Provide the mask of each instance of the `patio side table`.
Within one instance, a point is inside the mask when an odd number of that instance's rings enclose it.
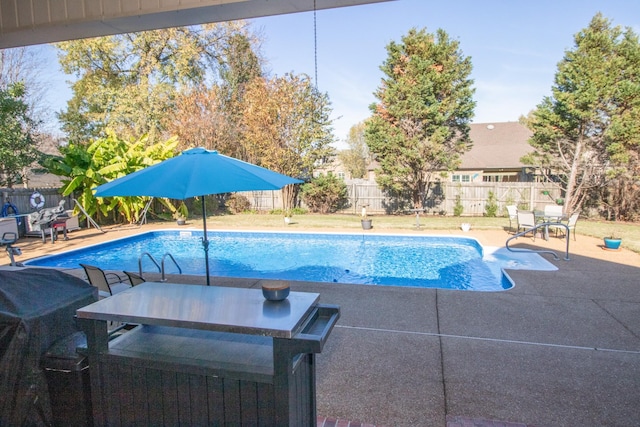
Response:
[[[415,213],[415,215],[416,221],[414,226],[416,229],[420,229],[421,226],[420,221],[420,213],[423,213],[425,209],[421,208],[416,208],[414,209],[409,209],[410,212]]]

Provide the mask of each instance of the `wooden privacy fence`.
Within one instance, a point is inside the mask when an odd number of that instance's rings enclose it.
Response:
[[[425,200],[425,209],[427,214],[448,215],[453,215],[457,197],[460,196],[463,216],[483,216],[489,197],[489,192],[493,191],[498,208],[498,215],[506,214],[505,206],[513,204],[524,210],[542,209],[545,205],[555,203],[555,200],[561,197],[561,191],[543,183],[441,183],[434,186],[431,195]],[[363,207],[367,207],[367,212],[373,214],[384,214],[405,213],[412,208],[410,194],[387,195],[373,182],[358,180],[347,183],[348,201],[347,207],[340,213],[360,214]],[[253,191],[240,193],[249,200],[253,209],[260,211],[269,211],[283,208],[282,194],[280,190],[275,191]],[[544,195],[542,191],[548,191],[550,195]]]
[[[272,191],[251,191],[238,193],[247,198],[251,204],[252,208],[258,211],[271,211],[277,209],[283,209],[283,205],[282,190],[274,190]]]
[[[483,216],[489,197],[489,192],[493,192],[498,209],[498,215],[505,215],[507,205],[514,205],[526,210],[543,209],[544,205],[555,204],[557,199],[561,198],[561,190],[546,183],[440,183],[433,186],[425,201],[425,213],[439,215],[453,215],[458,197],[462,210],[462,216]],[[406,213],[412,208],[410,194],[387,195],[374,183],[363,181],[355,181],[347,184],[350,205],[342,212],[360,214],[362,207],[367,206],[367,213],[380,214]]]
[[[432,190],[425,202],[425,213],[436,215],[453,215],[458,196],[462,211],[462,216],[483,216],[489,197],[489,192],[493,191],[498,208],[497,215],[506,215],[506,205],[516,205],[521,209],[529,210],[540,209],[562,197],[560,189],[552,187],[549,183],[441,183],[433,186]],[[383,214],[406,213],[412,208],[409,194],[387,195],[373,182],[359,180],[347,182],[349,204],[341,213],[360,214],[362,207],[367,207],[367,212],[373,214]],[[73,198],[61,196],[56,189],[46,189],[1,189],[4,204],[8,198],[21,214],[35,212],[30,203],[30,196],[37,191],[46,199],[45,207],[55,207],[63,198],[67,201],[65,205],[66,209],[74,209]],[[270,211],[283,208],[282,193],[279,189],[274,191],[251,191],[239,193],[248,199],[253,209],[259,211]]]

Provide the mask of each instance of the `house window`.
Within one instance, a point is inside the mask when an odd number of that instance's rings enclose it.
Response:
[[[519,180],[519,175],[514,173],[508,174],[504,173],[506,174],[487,175],[483,175],[483,182],[518,182]]]
[[[467,174],[468,175],[460,174],[453,174],[452,177],[452,182],[459,182],[466,183],[471,182],[471,176]]]

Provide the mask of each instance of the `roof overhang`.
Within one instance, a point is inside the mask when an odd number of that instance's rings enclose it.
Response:
[[[156,29],[244,19],[382,2],[392,0],[28,0],[0,0],[0,48],[6,48],[125,33]]]

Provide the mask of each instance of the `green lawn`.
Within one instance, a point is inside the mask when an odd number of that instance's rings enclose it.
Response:
[[[640,224],[597,221],[591,221],[580,219],[577,224],[576,230],[578,235],[586,235],[598,238],[609,236],[613,233],[618,237],[622,237],[624,247],[634,251],[640,253]],[[440,230],[459,230],[461,223],[466,222],[472,224],[472,229],[506,229],[509,224],[508,218],[420,216],[420,221],[422,226],[427,229]],[[207,223],[217,227],[224,228],[224,226],[274,228],[283,226],[283,219],[281,215],[269,214],[239,214],[235,215],[210,216]],[[328,215],[305,214],[293,216],[293,221],[306,228],[343,229],[353,228],[355,230],[361,229],[359,216],[351,215],[334,214]],[[397,215],[393,216],[385,215],[373,215],[374,226],[378,229],[387,229],[408,230],[412,229],[415,223],[415,217],[410,215]]]

